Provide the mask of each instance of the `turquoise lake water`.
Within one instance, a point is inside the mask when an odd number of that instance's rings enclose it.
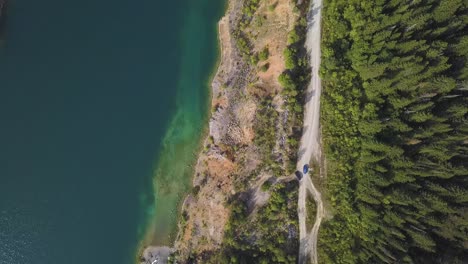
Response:
[[[191,168],[203,128],[207,120],[209,95],[207,83],[217,58],[216,23],[224,11],[224,0],[179,0],[167,1],[145,0],[44,0],[15,0],[10,2],[4,39],[0,45],[0,264],[38,263],[43,264],[67,263],[72,264],[132,263],[139,243],[169,243],[168,235],[173,233],[178,203],[190,186]]]

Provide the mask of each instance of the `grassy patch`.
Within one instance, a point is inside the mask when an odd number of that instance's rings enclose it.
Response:
[[[316,204],[314,200],[309,195],[306,200],[306,224],[308,232],[310,230],[311,230],[315,222],[317,210],[316,212]]]

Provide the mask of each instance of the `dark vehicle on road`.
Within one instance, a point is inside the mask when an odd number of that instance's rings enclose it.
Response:
[[[303,167],[303,174],[307,174],[309,170],[309,165],[307,164],[306,163]]]
[[[304,177],[303,176],[302,172],[298,171],[296,171],[295,174],[298,180],[300,180]]]

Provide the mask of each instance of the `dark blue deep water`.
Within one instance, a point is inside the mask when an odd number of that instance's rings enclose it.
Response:
[[[144,235],[148,214],[154,214],[153,174],[164,137],[173,117],[178,111],[177,96],[192,97],[188,93],[202,94],[195,105],[205,105],[208,99],[206,82],[216,59],[215,24],[224,6],[216,0],[203,0],[203,8],[198,7],[200,25],[186,26],[188,10],[198,0],[43,0],[10,0],[5,34],[0,45],[0,264],[55,264],[132,263],[140,240]],[[191,62],[180,57],[187,53],[187,40],[195,43],[194,71],[181,70],[183,65]],[[195,120],[201,120],[207,107],[199,107]],[[202,38],[192,32],[186,32],[188,27],[205,33]],[[181,87],[180,80],[194,88]],[[196,76],[179,76],[185,74]]]

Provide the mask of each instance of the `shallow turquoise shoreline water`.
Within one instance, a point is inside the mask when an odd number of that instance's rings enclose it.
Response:
[[[157,223],[155,242],[173,229],[177,201],[190,186],[190,171],[187,167],[193,160],[200,133],[207,116],[208,88],[205,84],[216,59],[216,45],[215,25],[223,10],[223,2],[215,0],[139,1],[122,0],[82,1],[60,0],[37,1],[33,0],[16,0],[10,2],[5,38],[0,49],[0,195],[0,264],[22,263],[57,264],[132,263],[140,240],[148,233],[148,223]],[[159,168],[162,176],[154,175],[155,168]],[[172,172],[175,165],[178,172]]]
[[[188,12],[184,20],[184,27],[181,33],[181,59],[177,89],[176,112],[164,137],[162,151],[156,164],[153,183],[154,191],[155,206],[148,218],[147,230],[144,243],[156,245],[171,245],[175,237],[178,209],[190,188],[194,165],[199,151],[204,130],[208,123],[210,99],[210,79],[219,56],[219,49],[217,39],[217,23],[225,11],[225,1],[201,0],[189,2],[187,8]]]

